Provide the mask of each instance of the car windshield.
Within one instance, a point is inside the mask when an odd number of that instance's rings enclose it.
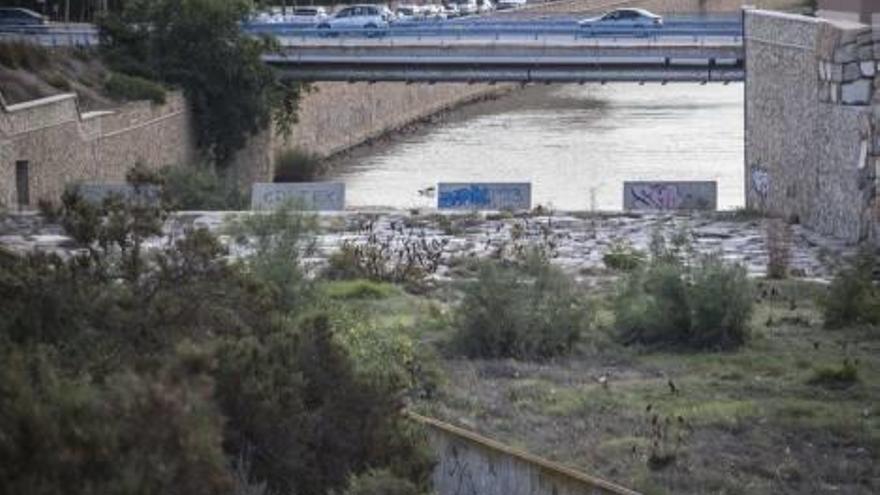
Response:
[[[294,15],[299,16],[316,16],[318,13],[317,9],[297,9],[294,11]]]

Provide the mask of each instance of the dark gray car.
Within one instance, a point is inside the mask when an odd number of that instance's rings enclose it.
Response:
[[[5,8],[0,8],[0,26],[28,26],[45,24],[46,21],[44,17],[38,13],[28,9],[20,8]]]

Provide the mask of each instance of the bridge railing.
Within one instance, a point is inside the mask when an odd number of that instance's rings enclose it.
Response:
[[[280,24],[246,25],[245,31],[254,34],[268,34],[283,38],[313,39],[318,38],[395,38],[420,40],[425,39],[495,39],[527,39],[538,40],[548,38],[566,38],[574,40],[599,38],[622,39],[632,39],[672,37],[683,37],[696,40],[710,38],[728,38],[738,42],[742,36],[741,25],[703,27],[669,26],[638,28],[581,27],[568,25],[553,25],[531,26],[503,25],[397,26],[385,28],[337,28],[305,27]]]
[[[97,29],[88,25],[40,25],[36,26],[0,26],[0,42],[17,42],[33,44],[44,46],[77,46],[90,47],[99,45],[99,38]]]

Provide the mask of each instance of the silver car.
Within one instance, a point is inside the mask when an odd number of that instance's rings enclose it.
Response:
[[[651,27],[658,28],[663,26],[663,18],[644,9],[632,8],[625,8],[612,11],[598,17],[584,19],[578,22],[579,26],[583,28],[602,28],[607,27],[612,28],[616,27],[623,28],[647,28]]]

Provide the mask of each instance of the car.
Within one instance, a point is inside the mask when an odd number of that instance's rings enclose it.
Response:
[[[443,11],[446,15],[447,18],[453,18],[458,17],[462,15],[458,5],[455,3],[447,2],[449,3],[444,3],[443,7]]]
[[[663,18],[644,9],[632,8],[623,8],[614,10],[597,17],[584,19],[578,22],[579,26],[583,28],[619,27],[624,28],[633,28],[662,27],[663,23]]]
[[[476,0],[452,0],[452,3],[457,6],[458,10],[460,16],[465,16],[474,15],[479,13],[479,6]]]
[[[386,7],[369,4],[363,4],[361,5],[354,5],[343,8],[330,17],[320,22],[317,26],[318,29],[331,31],[335,29],[338,30],[355,30],[360,29],[367,30],[369,35],[380,35],[384,33],[389,26],[389,22],[394,15]]]
[[[318,7],[299,7],[295,8],[292,15],[286,18],[287,23],[298,25],[315,26],[326,20],[328,16],[324,7],[316,6]]]
[[[0,10],[0,26],[36,26],[46,24],[46,18],[35,11],[23,8],[12,8],[2,7]]]
[[[416,6],[410,5],[399,5],[395,11],[395,17],[397,21],[406,22],[411,22],[420,20],[424,17],[420,8]]]
[[[495,6],[491,0],[478,0],[479,8],[479,13],[489,13],[495,10]]]
[[[514,9],[522,7],[526,5],[526,0],[498,0],[496,8],[500,10]]]

